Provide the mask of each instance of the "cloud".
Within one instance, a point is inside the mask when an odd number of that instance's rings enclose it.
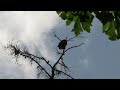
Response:
[[[0,11],[0,42],[2,42],[4,44],[8,43],[8,41],[10,41],[13,39],[23,42],[29,49],[33,54],[39,49],[40,50],[42,55],[48,59],[52,60],[54,61],[56,57],[52,54],[54,53],[51,48],[53,47],[53,43],[51,43],[51,40],[48,34],[57,24],[58,20],[58,16],[57,16],[56,12],[45,11]],[[13,62],[11,62],[9,61],[13,59],[4,51],[0,50],[1,53],[0,58],[0,62],[2,66],[0,68],[0,78],[35,78],[35,75],[36,73],[34,65],[32,66],[30,65],[28,61],[23,59],[24,58],[20,58],[20,63],[23,65],[20,67]],[[34,47],[35,46],[37,47]]]
[[[79,61],[79,64],[86,68],[88,68],[89,64],[88,59],[86,58],[84,59]]]

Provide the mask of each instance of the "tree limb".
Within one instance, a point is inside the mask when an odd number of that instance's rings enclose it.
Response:
[[[66,52],[71,49],[74,48],[81,46],[83,44],[85,43],[83,43],[77,46],[73,46],[65,50],[65,52]]]
[[[49,62],[49,60],[48,62],[45,58],[36,56],[32,54],[27,54],[30,55],[36,58],[40,59],[44,61],[52,68],[52,66]]]
[[[39,67],[50,77],[51,77],[49,73],[45,70],[46,69],[42,67],[39,63],[40,62],[38,62],[29,56],[26,56],[35,62],[38,66]],[[22,55],[22,54],[21,53],[21,55]]]
[[[38,59],[41,59],[44,60],[50,67],[53,67],[49,64],[49,62],[46,61],[43,57],[37,57],[38,56],[33,55],[26,51],[25,51],[24,52],[20,50],[20,48],[18,48],[17,44],[15,47],[14,45],[11,44],[4,48],[10,48],[13,51],[13,53],[15,55],[15,57],[18,57],[20,55],[23,56],[24,58],[28,58],[31,59],[31,62],[34,61],[38,65],[38,67],[40,67],[50,77],[51,77],[50,74],[46,70],[45,68],[40,65],[40,63],[36,60],[34,58],[38,58]],[[16,53],[16,52],[18,52]],[[31,57],[31,56],[33,56]],[[33,57],[35,57],[33,58]]]
[[[39,67],[50,77],[51,77],[49,73],[45,70],[46,69],[42,67],[37,61],[30,57],[29,58],[35,62],[38,66]]]
[[[54,69],[59,62],[63,56],[64,54],[65,56],[64,51],[64,49],[62,54],[57,61],[53,66]]]

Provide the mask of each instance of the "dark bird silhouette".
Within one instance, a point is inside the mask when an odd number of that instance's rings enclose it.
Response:
[[[59,49],[65,49],[65,48],[67,44],[67,39],[66,41],[65,39],[61,41],[58,45]]]

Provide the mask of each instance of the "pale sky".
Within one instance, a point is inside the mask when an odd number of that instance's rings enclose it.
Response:
[[[55,61],[58,57],[55,52],[56,47],[59,42],[54,36],[52,32],[55,31],[58,36],[63,40],[66,36],[70,38],[74,36],[73,32],[72,34],[71,32],[73,25],[66,27],[65,22],[59,18],[55,11],[44,11],[46,12],[40,11],[0,11],[0,41],[4,44],[9,43],[7,42],[13,40],[19,41],[19,44],[24,45],[29,48],[30,52],[34,54],[38,53],[40,51],[43,56],[52,61]],[[66,64],[72,68],[70,68],[71,72],[70,71],[72,77],[79,79],[104,79],[112,78],[112,79],[116,78],[120,78],[120,70],[119,72],[120,64],[120,54],[119,56],[120,50],[120,44],[119,40],[117,41],[110,41],[106,35],[102,33],[102,24],[96,19],[94,19],[92,28],[91,33],[85,33],[87,32],[82,33],[82,36],[88,37],[86,38],[81,38],[77,39],[77,38],[72,41],[68,43],[68,47],[74,45],[82,43],[86,43],[84,45],[78,48],[75,48],[69,51],[64,58]],[[31,66],[29,62],[23,58],[20,58],[19,64],[15,64],[15,59],[11,56],[10,56],[8,52],[4,50],[3,50],[0,45],[0,74],[0,79],[24,79],[28,78],[32,79],[36,78],[36,72],[35,65]]]

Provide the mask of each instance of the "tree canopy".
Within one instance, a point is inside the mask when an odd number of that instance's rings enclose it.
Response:
[[[102,31],[104,33],[108,36],[109,39],[113,41],[118,40],[120,39],[120,11],[57,11],[58,15],[64,20],[66,21],[66,26],[68,26],[72,23],[74,23],[74,28],[70,31],[75,32],[73,33],[77,36],[80,35],[81,32],[85,31],[90,33],[93,19],[94,19],[94,17],[98,18],[101,22],[103,24]]]

